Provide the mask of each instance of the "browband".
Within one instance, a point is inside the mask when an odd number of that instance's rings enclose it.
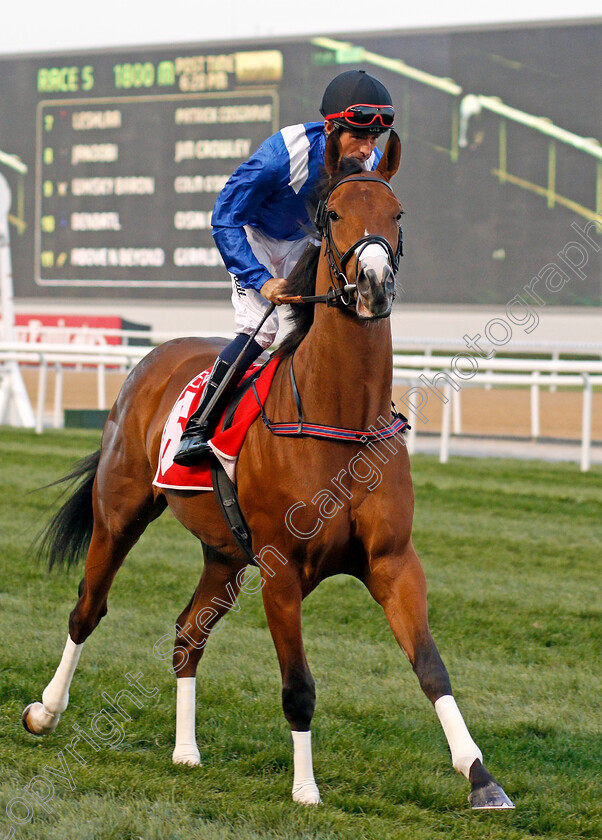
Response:
[[[315,224],[319,233],[323,236],[326,228],[327,216],[327,204],[333,192],[340,186],[354,181],[369,182],[373,182],[381,184],[393,191],[391,186],[385,179],[359,175],[351,175],[344,178],[332,187],[324,199],[319,201],[315,217]]]

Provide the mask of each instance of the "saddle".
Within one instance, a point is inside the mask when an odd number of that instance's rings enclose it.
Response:
[[[231,480],[235,481],[237,459],[249,428],[261,413],[252,385],[264,401],[267,397],[280,359],[270,358],[266,364],[256,363],[250,367],[217,425],[210,445],[216,457],[222,464]],[[153,482],[155,486],[167,489],[197,490],[210,491],[214,489],[211,479],[209,458],[204,459],[196,465],[182,467],[172,461],[189,417],[197,408],[210,373],[209,368],[191,380],[181,392],[171,411],[163,429],[156,475]]]

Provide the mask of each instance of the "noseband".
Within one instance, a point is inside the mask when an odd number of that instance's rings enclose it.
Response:
[[[315,219],[316,228],[326,243],[326,254],[332,279],[334,284],[325,296],[314,296],[315,302],[324,299],[328,306],[341,305],[348,307],[353,305],[353,293],[356,287],[349,283],[346,273],[347,264],[355,252],[357,265],[362,253],[369,245],[374,244],[381,246],[386,252],[394,275],[396,275],[400,258],[403,254],[402,232],[400,227],[395,252],[386,238],[376,234],[367,235],[357,240],[348,250],[341,254],[334,241],[331,228],[332,220],[329,213],[328,204],[333,192],[341,186],[356,181],[364,183],[369,182],[381,184],[392,191],[390,185],[384,180],[379,178],[360,176],[350,176],[343,179],[332,187],[325,198],[319,202]]]

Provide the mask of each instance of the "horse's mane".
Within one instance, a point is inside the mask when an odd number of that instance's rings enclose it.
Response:
[[[287,279],[287,294],[293,296],[306,296],[315,294],[317,271],[321,247],[309,244]],[[284,358],[293,354],[308,333],[314,319],[314,304],[291,304],[289,320],[293,326],[276,351],[279,357]],[[315,188],[313,199],[309,203],[310,218],[315,214],[315,210],[319,201],[325,199],[331,189],[340,181],[347,176],[365,171],[361,164],[353,158],[343,157],[336,175],[331,178],[325,169]]]

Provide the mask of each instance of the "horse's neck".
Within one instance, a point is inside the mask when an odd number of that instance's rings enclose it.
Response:
[[[390,418],[392,371],[392,348],[390,322],[386,319],[371,322],[360,321],[347,313],[317,303],[314,323],[294,356],[294,372],[302,402],[305,419],[309,422],[366,430],[372,425],[382,426],[379,417]]]

